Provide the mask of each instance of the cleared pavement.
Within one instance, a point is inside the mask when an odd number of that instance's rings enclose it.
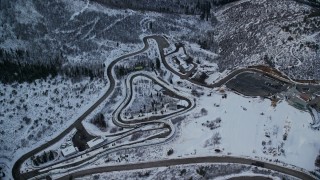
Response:
[[[251,165],[253,163],[258,162],[255,160],[237,157],[211,156],[207,156],[203,157],[195,157],[179,159],[170,159],[166,160],[152,161],[140,163],[126,164],[122,165],[110,166],[94,168],[71,173],[58,179],[60,180],[65,180],[70,178],[70,177],[74,178],[81,177],[87,175],[106,172],[134,170],[151,168],[164,167],[178,165],[190,164],[205,163],[234,163]],[[286,174],[305,180],[309,180],[316,179],[310,175],[303,172],[276,165],[264,162],[264,168],[272,170]]]

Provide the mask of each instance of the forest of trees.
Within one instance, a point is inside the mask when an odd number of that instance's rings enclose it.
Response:
[[[208,20],[210,16],[210,9],[214,6],[218,6],[233,2],[238,0],[196,0],[198,1],[192,0],[138,0],[140,1],[134,0],[125,0],[121,1],[115,0],[93,0],[99,3],[109,6],[117,8],[125,9],[129,8],[129,9],[145,11],[154,11],[164,13],[175,13],[193,15],[200,15],[200,18]]]
[[[202,72],[197,76],[192,79],[195,80],[199,82],[199,83],[206,84],[205,80],[209,77],[205,72]]]
[[[311,6],[318,7],[320,7],[320,0],[296,0],[296,1],[307,4]]]
[[[315,163],[315,165],[320,168],[320,154],[316,158]],[[319,154],[320,152],[319,150]]]
[[[155,67],[155,64],[153,62],[149,61],[139,61],[133,64],[128,66],[122,65],[116,65],[114,69],[115,73],[116,74],[118,78],[120,78],[132,72],[142,70],[150,71],[151,70],[153,71]],[[159,66],[160,69],[160,60],[156,60],[156,66],[157,70]]]
[[[54,77],[58,75],[62,75],[73,78],[84,77],[89,77],[91,78],[98,77],[102,78],[104,74],[104,65],[94,65],[90,66],[84,65],[63,65],[67,62],[64,56],[60,54],[56,55],[53,57],[45,57],[45,60],[41,60],[41,58],[36,58],[27,51],[23,50],[9,50],[0,49],[0,70],[1,72],[0,81],[4,83],[8,83],[19,82],[19,83],[26,82],[32,82],[37,79],[44,79],[50,76]]]
[[[54,155],[53,151],[50,150],[49,152],[45,152],[45,150],[41,155],[33,156],[32,155],[31,159],[33,162],[35,166],[39,166],[41,164],[48,163],[46,162],[54,160]]]
[[[105,118],[103,114],[101,113],[97,113],[99,114],[95,115],[93,119],[91,119],[91,123],[95,125],[99,128],[103,130],[105,130],[108,126],[105,120]]]

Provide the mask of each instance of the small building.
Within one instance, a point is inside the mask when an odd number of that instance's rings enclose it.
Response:
[[[184,100],[180,100],[179,102],[178,100],[177,107],[178,109],[181,108],[187,107],[188,106],[188,102]]]
[[[97,137],[87,142],[88,147],[91,148],[96,146],[100,144],[106,140],[100,136],[101,137]]]
[[[312,100],[308,102],[310,106],[314,108],[319,112],[320,112],[320,97],[317,97]]]
[[[180,62],[176,56],[175,55],[172,59],[172,60],[175,64],[180,65]]]
[[[162,91],[163,88],[159,85],[157,84],[155,84],[153,88],[158,92]]]
[[[70,156],[77,153],[78,151],[79,150],[75,147],[73,146],[69,146],[63,149],[61,149],[61,152],[64,157]]]
[[[283,95],[291,106],[293,106],[298,109],[302,110],[306,110],[307,109],[308,101],[309,101],[311,97],[307,94],[299,92],[296,88],[296,86],[292,86],[294,87],[289,88]]]
[[[188,56],[184,54],[180,54],[179,57],[180,59],[184,60],[184,61],[188,59]]]
[[[294,87],[288,89],[286,93],[285,92],[286,96],[290,96],[288,97],[292,96],[295,96],[301,93],[296,89],[295,85]]]
[[[173,110],[177,110],[177,104],[173,103],[169,103],[165,105],[166,107],[166,109]]]
[[[142,70],[143,68],[143,66],[137,66],[136,65],[135,70]]]
[[[310,95],[305,93],[301,93],[300,96],[301,99],[305,101],[306,101],[306,102],[311,100],[311,96]]]
[[[297,108],[298,109],[302,110],[306,110],[307,108],[307,102],[298,97],[294,96],[287,99],[287,100],[289,104]]]
[[[192,69],[192,66],[191,66],[186,63],[182,63],[180,66],[184,69],[182,70],[188,71]]]

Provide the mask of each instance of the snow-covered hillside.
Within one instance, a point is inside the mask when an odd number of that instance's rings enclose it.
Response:
[[[223,150],[223,154],[229,154],[239,156],[260,157],[265,160],[269,160],[273,161],[277,160],[309,170],[315,170],[314,162],[318,154],[320,148],[320,144],[318,140],[320,136],[320,132],[311,130],[310,125],[312,119],[309,113],[298,110],[291,106],[286,102],[281,102],[275,107],[271,107],[271,101],[267,99],[255,98],[246,98],[233,93],[227,93],[227,98],[222,98],[222,95],[215,94],[211,97],[204,96],[199,99],[199,106],[197,111],[200,112],[200,108],[205,108],[209,113],[205,116],[198,117],[195,113],[186,120],[181,123],[181,138],[174,144],[173,148],[176,152],[176,156],[191,156],[195,151],[197,155],[201,155],[213,153],[216,148]],[[218,128],[211,129],[206,126],[207,122],[213,121],[217,118],[222,119]],[[217,132],[221,139],[215,142],[216,136]],[[286,133],[287,139],[283,140]]]
[[[236,3],[230,4],[217,10],[215,14],[217,21],[215,28],[207,36],[213,38],[208,40],[211,45],[209,49],[214,50],[220,55],[218,59],[220,70],[229,69],[251,65],[262,64],[267,64],[279,69],[294,78],[299,79],[320,79],[320,73],[319,55],[320,47],[320,36],[319,32],[320,26],[320,22],[319,9],[314,8],[294,1],[260,0],[254,0],[250,1],[240,1]]]
[[[141,42],[140,37],[143,34],[157,33],[162,34],[177,34],[184,35],[188,33],[195,33],[203,31],[202,27],[212,27],[207,23],[200,22],[196,16],[185,16],[181,19],[180,15],[165,14],[149,12],[145,13],[137,11],[127,10],[113,9],[105,7],[93,2],[78,0],[73,1],[57,0],[48,2],[35,0],[26,2],[24,1],[11,1],[5,0],[3,3],[6,7],[0,16],[0,20],[3,25],[0,29],[1,38],[0,39],[0,47],[4,49],[25,49],[37,54],[52,54],[55,52],[61,53],[66,56],[71,63],[102,62],[109,57],[113,57],[113,49],[120,49],[118,46],[123,44],[129,47]],[[153,21],[152,28],[145,25]],[[25,14],[30,14],[27,18]]]
[[[205,156],[237,156],[261,160],[306,171],[312,171],[316,170],[315,161],[319,153],[320,145],[318,140],[320,136],[320,131],[311,129],[310,125],[312,118],[308,112],[301,111],[291,106],[285,101],[278,102],[275,108],[269,99],[244,97],[235,93],[226,91],[220,93],[221,89],[207,90],[209,89],[197,89],[203,95],[196,99],[197,107],[188,113],[173,118],[172,121],[176,123],[176,133],[173,139],[163,143],[147,146],[126,149],[110,153],[106,157],[109,161],[101,159],[86,168],[99,166],[132,163],[166,159]],[[168,150],[173,149],[173,154],[168,156]],[[129,155],[124,160],[120,157],[124,155]],[[222,152],[217,153],[215,149],[219,149]],[[183,89],[185,93],[189,89]]]
[[[112,51],[120,45],[130,47],[134,44],[140,43],[141,34],[163,34],[194,43],[199,43],[203,47],[219,55],[210,59],[218,63],[220,72],[248,65],[268,64],[281,70],[295,78],[309,79],[320,78],[319,49],[320,34],[319,36],[320,17],[317,9],[295,1],[257,0],[248,1],[244,0],[211,9],[211,17],[209,21],[200,20],[199,15],[168,14],[149,11],[143,12],[126,9],[113,9],[91,1],[77,0],[72,1],[56,0],[48,2],[35,0],[31,1],[10,1],[6,0],[2,3],[5,8],[0,14],[0,20],[3,25],[0,29],[0,47],[6,49],[26,49],[37,55],[61,53],[66,56],[70,63],[100,63],[109,58],[114,57]]]
[[[52,0],[48,1],[38,0],[0,0],[0,66],[5,61],[26,65],[30,63],[41,64],[52,62],[58,56],[60,65],[57,69],[66,68],[65,72],[71,71],[72,67],[86,67],[91,70],[101,72],[115,59],[127,53],[142,49],[142,38],[147,35],[160,34],[172,44],[164,51],[168,53],[175,50],[175,43],[184,45],[186,52],[181,49],[167,57],[169,65],[178,72],[180,66],[174,63],[174,58],[181,59],[190,56],[195,66],[180,65],[189,70],[197,65],[196,72],[189,77],[195,77],[205,73],[208,77],[205,82],[209,84],[220,80],[233,70],[252,65],[265,64],[279,70],[296,79],[320,79],[320,18],[319,9],[293,0],[242,0],[209,9],[210,16],[207,20],[199,16],[200,11],[181,3],[185,2],[197,6],[195,2],[190,0],[178,1],[177,11],[170,11],[171,7],[162,11],[143,8],[128,9],[124,7],[106,6],[99,0]],[[174,152],[171,157],[181,157],[205,155],[212,155],[216,149],[222,150],[221,155],[231,155],[262,159],[271,162],[288,164],[311,171],[315,170],[314,162],[319,152],[319,131],[311,130],[310,125],[312,118],[309,113],[295,109],[284,101],[279,102],[274,108],[269,100],[258,98],[249,98],[227,91],[223,95],[217,90],[208,90],[181,79],[161,65],[161,77],[183,92],[190,93],[190,99],[196,99],[197,106],[192,111],[175,118],[184,120],[176,120],[177,135],[165,144],[133,149],[131,161],[167,158],[167,150],[172,148]],[[19,83],[12,81],[0,84],[0,167],[10,172],[13,164],[21,155],[55,137],[67,127],[106,91],[109,85],[105,77],[93,78],[84,75],[79,78],[69,77],[61,72],[53,76],[47,76],[30,82]],[[91,134],[99,135],[109,133],[115,126],[102,133],[88,121],[101,110],[109,120],[125,94],[124,84],[116,82],[116,89],[119,94],[114,93],[114,98],[95,109],[84,124],[91,127]],[[149,50],[144,54],[125,59],[124,65],[131,66],[133,61],[138,58],[148,61],[160,59],[158,45],[151,40]],[[9,71],[5,73],[13,77],[24,75]],[[156,0],[163,7],[173,3],[165,4],[160,0]],[[136,107],[136,114],[142,107]],[[22,66],[18,66],[17,71],[21,71]],[[110,157],[117,157],[114,152]],[[16,56],[5,55],[12,53]]]
[[[1,89],[0,94],[0,104],[1,108],[0,115],[0,130],[1,136],[0,157],[0,161],[13,165],[14,161],[29,150],[38,146],[58,135],[71,124],[91,105],[105,92],[108,87],[107,82],[102,80],[91,80],[87,78],[77,82],[73,82],[68,78],[58,77],[53,79],[37,80],[32,84],[26,83],[21,84],[15,83],[10,85],[0,84]]]

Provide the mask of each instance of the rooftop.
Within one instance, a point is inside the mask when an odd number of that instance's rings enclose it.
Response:
[[[69,156],[76,153],[78,151],[76,147],[72,146],[69,146],[63,149],[61,149],[62,155],[66,157],[67,156]]]

